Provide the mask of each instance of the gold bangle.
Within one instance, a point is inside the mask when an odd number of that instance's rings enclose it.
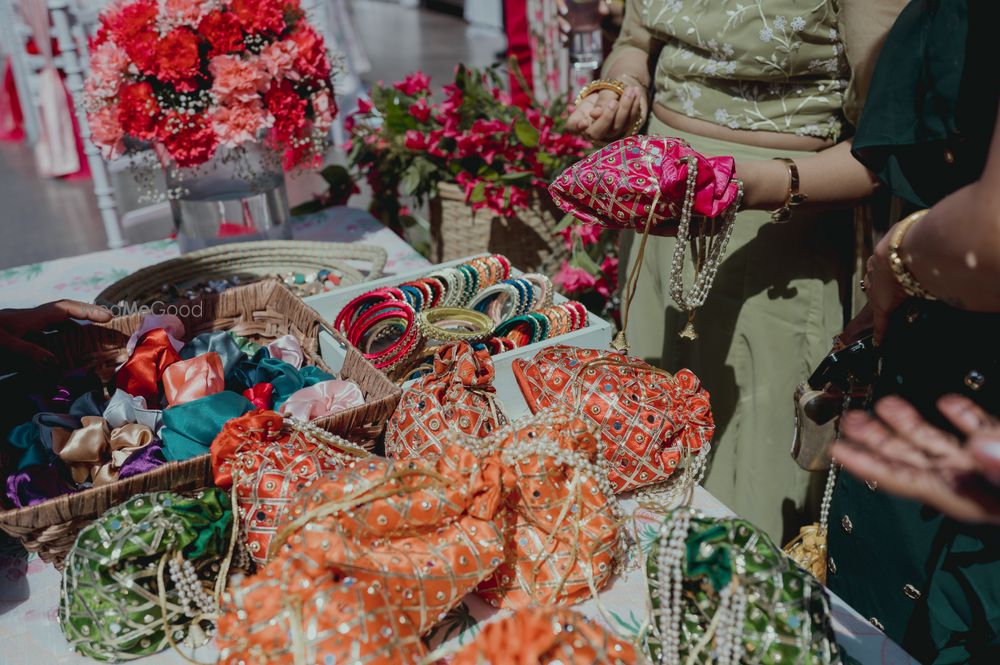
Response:
[[[494,324],[490,317],[479,311],[464,308],[442,307],[422,311],[418,316],[418,325],[425,338],[437,340],[444,342],[467,341],[477,341],[487,338],[493,333]],[[441,327],[441,323],[454,322],[468,327],[465,331]]]
[[[906,264],[901,254],[901,244],[907,232],[928,213],[928,208],[913,213],[898,223],[890,239],[888,260],[891,269],[897,281],[908,295],[928,300],[936,300],[935,296],[922,287],[919,282]]]
[[[590,83],[583,87],[574,102],[574,106],[579,106],[583,99],[593,93],[603,90],[610,90],[616,92],[621,99],[627,88],[627,84],[621,80],[613,79],[599,79]],[[646,118],[640,112],[640,116],[629,130],[629,135],[634,135],[639,133],[645,124]]]
[[[620,80],[614,79],[599,79],[589,83],[583,87],[574,102],[574,106],[579,106],[583,99],[593,93],[603,90],[610,90],[618,93],[619,97],[623,95],[626,89],[626,84]]]
[[[800,192],[800,178],[797,166],[793,160],[785,157],[776,157],[774,159],[785,163],[789,176],[789,187],[785,202],[781,207],[771,212],[771,220],[776,223],[783,223],[787,222],[791,219],[793,210],[792,209],[806,201],[808,197]]]

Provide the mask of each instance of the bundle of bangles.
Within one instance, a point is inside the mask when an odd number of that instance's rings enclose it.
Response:
[[[423,277],[392,287],[378,288],[356,297],[343,308],[334,321],[335,327],[379,369],[398,381],[417,378],[431,368],[430,359],[440,344],[461,341],[486,349],[494,355],[584,328],[589,320],[584,305],[574,301],[553,304],[553,286],[548,277],[537,273],[528,273],[512,278],[510,261],[499,254],[475,258],[456,266],[437,270]]]

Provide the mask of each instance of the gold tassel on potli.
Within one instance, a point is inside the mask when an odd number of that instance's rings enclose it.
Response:
[[[827,531],[819,522],[802,527],[798,535],[785,545],[783,551],[789,558],[824,584],[826,583],[827,561]]]

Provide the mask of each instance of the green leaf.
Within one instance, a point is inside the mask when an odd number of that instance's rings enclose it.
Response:
[[[479,203],[485,201],[486,197],[485,194],[486,187],[485,182],[478,182],[473,189],[470,196],[470,202],[475,203]]]
[[[537,147],[539,140],[539,133],[525,118],[519,118],[514,125],[515,135],[524,147],[532,148]]]
[[[571,213],[566,213],[562,219],[559,222],[554,229],[554,232],[560,232],[568,228],[574,224],[577,218]]]
[[[592,275],[597,275],[600,271],[600,266],[584,251],[575,251],[569,262],[572,266],[586,271]]]
[[[400,183],[400,191],[403,196],[408,196],[414,195],[420,187],[421,181],[420,173],[415,164],[411,164],[403,173]]]
[[[521,181],[529,180],[535,175],[529,171],[514,171],[502,174],[495,178],[503,182],[509,182],[513,183]]]

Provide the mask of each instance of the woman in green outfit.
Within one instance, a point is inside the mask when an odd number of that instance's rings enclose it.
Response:
[[[810,477],[793,463],[788,453],[793,436],[792,395],[796,386],[829,349],[831,337],[842,329],[848,307],[852,268],[852,230],[850,214],[825,212],[834,207],[844,208],[871,195],[877,182],[851,157],[847,126],[857,115],[880,42],[904,2],[856,0],[628,0],[621,35],[602,71],[624,94],[606,88],[585,96],[570,119],[570,127],[596,140],[613,141],[648,121],[646,133],[682,137],[705,155],[734,155],[746,194],[730,245],[707,301],[696,316],[697,340],[679,338],[687,317],[669,300],[668,274],[674,239],[651,238],[646,249],[629,332],[632,353],[668,369],[691,368],[711,393],[717,428],[706,486],[714,495],[777,539],[795,532],[802,522]],[[798,173],[798,193],[807,197],[786,223],[778,223],[800,199],[792,185],[792,168]],[[633,242],[626,271],[637,259]]]
[[[958,433],[974,431],[963,419],[983,412],[1000,416],[1000,78],[995,71],[995,30],[1000,20],[1000,4],[993,0],[914,0],[903,12],[886,40],[854,144],[858,157],[898,195],[916,208],[932,207],[921,217],[911,217],[891,228],[870,262],[867,280],[882,363],[875,397],[892,396],[877,403],[876,414],[891,426],[921,432],[937,450],[931,458],[906,457],[910,462],[946,468],[955,462]],[[938,664],[1000,664],[1000,529],[993,525],[960,523],[919,502],[892,497],[871,478],[840,472],[830,507],[828,582],[830,588],[922,662]],[[890,452],[894,446],[891,429],[852,413],[843,423],[846,435],[877,438]],[[955,467],[950,468],[954,481],[970,481]],[[915,413],[954,438],[929,429]],[[961,410],[963,402],[957,393],[977,406]]]

